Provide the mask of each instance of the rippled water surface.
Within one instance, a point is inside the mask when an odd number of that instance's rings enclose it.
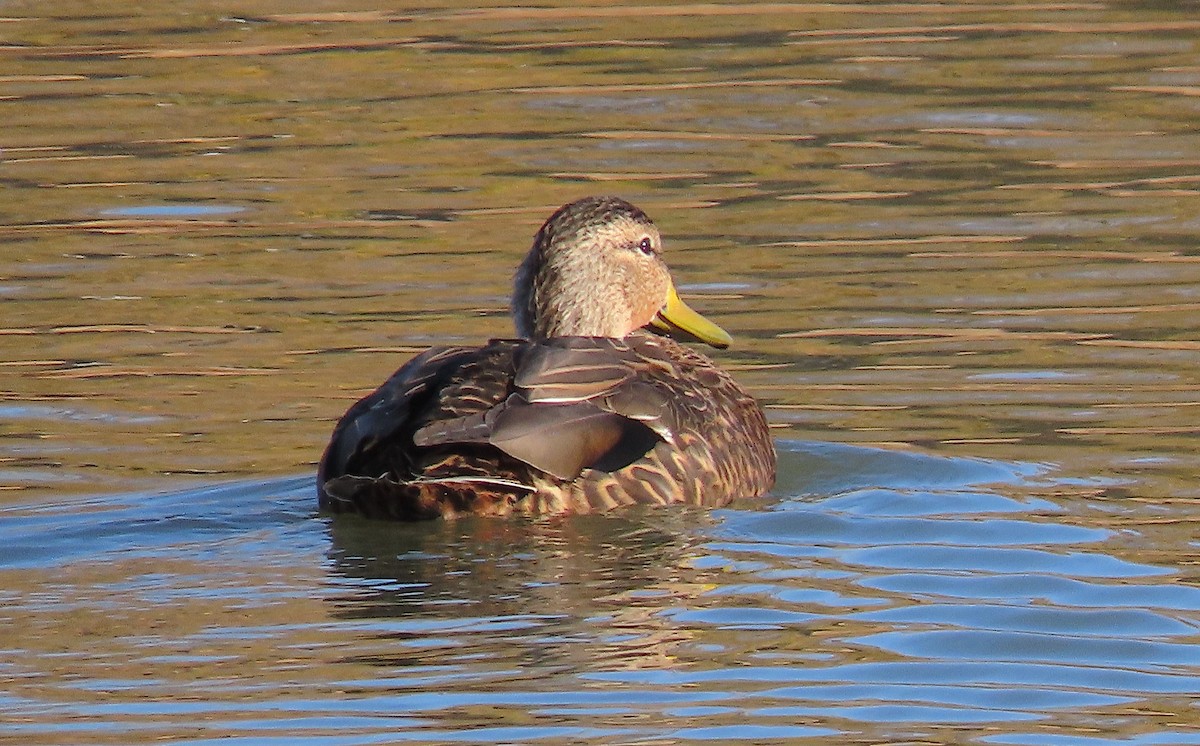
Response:
[[[1200,744],[1200,511],[1200,248],[1200,4],[1189,2],[713,4],[368,7],[321,3],[5,3],[0,9],[0,304],[0,741],[18,743],[909,743],[1053,746]],[[509,277],[538,224],[559,204],[587,193],[620,193],[657,220],[681,291],[738,340],[717,358],[760,397],[777,432],[781,474],[774,494],[717,511],[647,510],[600,517],[391,525],[317,515],[312,471],[335,419],[417,349],[508,334]]]

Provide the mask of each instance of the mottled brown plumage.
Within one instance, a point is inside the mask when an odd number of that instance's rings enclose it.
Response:
[[[718,507],[736,497],[761,495],[773,485],[776,459],[763,412],[757,402],[711,360],[673,340],[641,330],[644,326],[724,348],[731,338],[679,301],[662,258],[660,235],[644,212],[617,197],[591,197],[561,207],[541,228],[516,277],[512,311],[521,339],[492,341],[480,347],[435,347],[409,361],[375,392],[356,403],[339,422],[318,468],[319,503],[326,510],[405,520],[476,514],[541,514],[601,512],[627,505],[681,503]]]

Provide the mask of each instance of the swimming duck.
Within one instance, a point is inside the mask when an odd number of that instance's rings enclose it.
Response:
[[[512,310],[519,339],[498,339],[476,347],[435,347],[411,359],[374,392],[354,404],[337,424],[317,471],[319,503],[324,510],[406,521],[467,515],[590,513],[636,504],[682,503],[712,507],[766,492],[774,483],[776,459],[764,413],[755,399],[709,359],[663,334],[725,348],[732,337],[680,301],[663,258],[660,233],[642,210],[617,197],[588,197],[561,207],[542,225],[516,274]]]

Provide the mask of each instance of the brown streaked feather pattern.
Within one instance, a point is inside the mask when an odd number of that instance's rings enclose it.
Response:
[[[496,340],[481,348],[445,348],[424,353],[400,370],[385,385],[353,407],[337,428],[321,467],[322,507],[336,512],[353,511],[376,517],[410,519],[465,514],[596,512],[633,504],[683,503],[712,507],[738,496],[760,495],[772,485],[775,459],[766,422],[756,401],[708,359],[669,339],[638,331],[625,339],[566,337],[542,341]],[[560,390],[546,382],[572,381],[570,400],[558,401]]]

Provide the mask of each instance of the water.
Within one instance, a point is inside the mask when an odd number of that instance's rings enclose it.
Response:
[[[410,11],[257,3],[254,8],[8,5],[0,16],[0,135],[0,300],[0,741],[19,743],[575,743],[790,742],[1078,745],[1200,743],[1196,499],[1200,281],[1197,215],[1199,28],[1195,3],[1061,3],[476,7],[447,4]],[[682,292],[737,339],[719,359],[762,398],[778,435],[781,477],[773,495],[718,511],[648,510],[585,518],[390,525],[318,516],[311,473],[335,418],[417,349],[507,334],[508,277],[537,226],[556,205],[587,193],[621,193],[657,218]]]

